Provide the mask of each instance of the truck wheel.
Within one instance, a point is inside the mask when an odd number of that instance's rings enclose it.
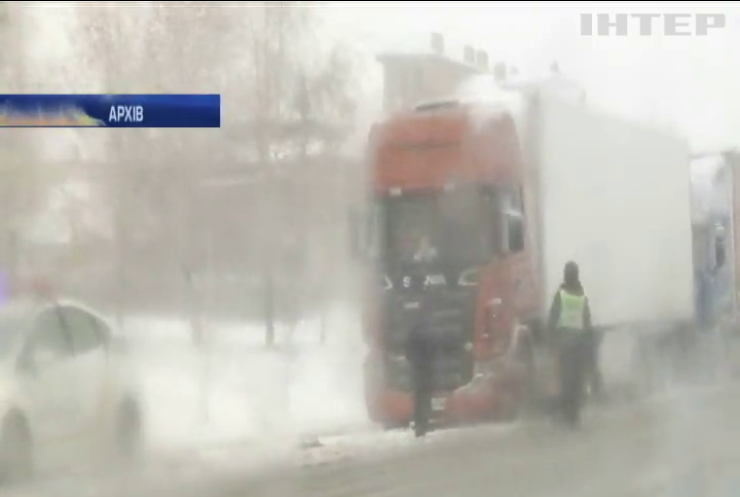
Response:
[[[0,482],[5,483],[12,483],[30,479],[33,472],[33,454],[31,437],[25,420],[20,415],[11,415],[5,422],[0,433]]]
[[[537,393],[536,368],[534,354],[534,347],[531,342],[526,341],[521,344],[516,352],[515,359],[518,363],[517,369],[521,372],[521,376],[517,380],[514,402],[516,404],[514,418],[518,417],[518,413],[531,411],[536,403]]]

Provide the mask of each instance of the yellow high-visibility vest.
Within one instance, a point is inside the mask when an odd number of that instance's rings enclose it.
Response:
[[[583,295],[575,295],[571,294],[561,288],[560,293],[561,308],[558,323],[558,328],[563,328],[575,330],[584,330],[584,312],[587,298]]]

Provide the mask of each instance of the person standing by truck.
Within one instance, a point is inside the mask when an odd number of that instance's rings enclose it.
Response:
[[[586,379],[594,357],[594,335],[591,323],[591,314],[589,304],[580,281],[578,264],[571,261],[565,265],[563,281],[551,304],[549,316],[549,330],[553,338],[558,358],[560,381],[560,396],[558,404],[558,413],[567,424],[573,427],[579,427],[581,420],[580,416]]]
[[[416,437],[422,437],[428,433],[432,408],[432,398],[434,391],[434,364],[436,352],[436,344],[427,323],[423,318],[423,313],[419,313],[419,317],[410,330],[405,345],[405,355],[410,365],[413,394],[413,413],[414,430]]]

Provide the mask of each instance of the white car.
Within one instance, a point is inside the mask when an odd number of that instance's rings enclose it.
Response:
[[[136,454],[141,444],[141,409],[135,386],[135,376],[129,368],[125,349],[111,328],[101,316],[85,307],[68,301],[47,302],[28,301],[10,303],[0,309],[0,460],[0,481],[18,480],[30,477],[34,471],[82,460],[89,462],[107,460],[109,456],[128,459]]]

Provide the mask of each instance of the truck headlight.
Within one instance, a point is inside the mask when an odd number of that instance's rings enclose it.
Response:
[[[458,280],[458,286],[469,287],[477,286],[479,282],[479,268],[472,268],[462,272]]]

